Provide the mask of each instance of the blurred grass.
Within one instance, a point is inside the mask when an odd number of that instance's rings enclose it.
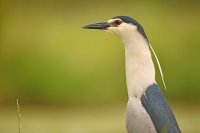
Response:
[[[34,106],[25,106],[22,108],[23,114],[22,112],[21,127],[21,133],[80,133],[126,133],[125,122],[125,105],[119,105],[117,106],[108,106],[78,107],[73,107],[67,108],[40,106],[32,107]],[[172,104],[172,106],[182,132],[187,133],[196,133],[199,131],[200,117],[199,113],[200,109],[195,106],[188,105]],[[0,108],[0,132],[5,133],[9,132],[10,133],[16,133],[18,129],[17,113],[12,110],[4,109]],[[189,109],[185,109],[186,105]]]

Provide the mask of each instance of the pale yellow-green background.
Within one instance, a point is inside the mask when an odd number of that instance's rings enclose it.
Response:
[[[116,37],[102,31],[83,30],[81,27],[89,23],[105,21],[112,17],[119,15],[127,15],[133,17],[139,21],[143,26],[150,42],[154,48],[160,60],[163,70],[168,90],[164,90],[158,70],[157,73],[157,80],[163,92],[173,109],[180,127],[184,133],[198,133],[200,128],[200,86],[199,82],[200,68],[200,30],[199,26],[200,22],[200,2],[194,0],[188,1],[151,1],[145,0],[139,1],[121,1],[117,0],[103,1],[87,0],[83,1],[73,0],[20,0],[16,1],[8,0],[3,0],[0,6],[0,116],[0,133],[14,133],[18,132],[18,122],[16,110],[16,98],[19,98],[22,117],[21,121],[22,129],[21,133],[125,133],[125,112],[127,97],[125,79],[124,56],[124,50],[121,41]]]

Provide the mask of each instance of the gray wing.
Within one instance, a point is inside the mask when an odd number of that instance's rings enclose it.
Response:
[[[142,104],[151,118],[153,123],[154,123],[155,128],[158,133],[181,133],[181,132],[179,128],[173,113],[169,106],[165,100],[158,86],[159,85],[154,84],[149,87],[148,88],[145,93],[141,98]]]

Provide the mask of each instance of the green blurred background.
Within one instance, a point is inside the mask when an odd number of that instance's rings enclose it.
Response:
[[[125,79],[124,56],[124,50],[121,41],[116,37],[110,34],[100,31],[83,30],[81,27],[89,23],[105,21],[112,17],[120,15],[126,15],[136,18],[143,26],[149,39],[159,58],[163,69],[168,90],[164,90],[158,70],[157,73],[157,80],[163,92],[173,109],[177,118],[177,120],[183,132],[196,133],[200,130],[200,86],[199,82],[200,66],[200,41],[199,37],[200,33],[200,2],[195,0],[187,1],[150,1],[146,0],[138,1],[133,0],[127,1],[114,0],[106,1],[84,0],[86,1],[70,0],[21,0],[15,1],[9,0],[1,1],[0,10],[0,109],[0,133],[16,133],[18,129],[18,124],[16,110],[16,98],[19,98],[22,114],[22,133],[125,133],[125,112],[127,97]]]

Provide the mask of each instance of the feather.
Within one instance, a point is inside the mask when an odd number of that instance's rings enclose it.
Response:
[[[159,60],[152,46],[150,45],[152,44],[149,44],[151,51],[152,51],[158,65],[159,71],[161,76],[162,82],[165,88],[166,90],[167,88],[165,82],[163,73],[162,68],[160,64]]]

